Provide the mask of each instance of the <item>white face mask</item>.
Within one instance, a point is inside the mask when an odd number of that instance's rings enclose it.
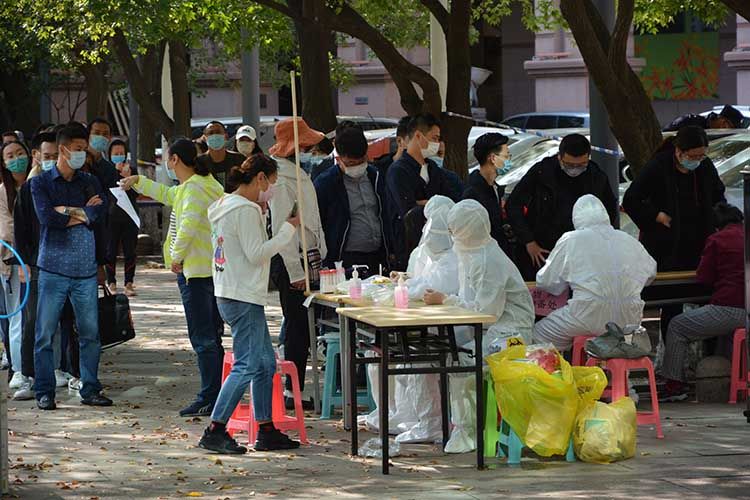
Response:
[[[438,155],[440,144],[439,142],[428,142],[427,148],[421,150],[422,156],[426,158]]]
[[[255,144],[251,140],[250,142],[244,141],[237,141],[237,151],[247,157],[251,155],[254,150]]]
[[[273,196],[275,188],[274,184],[269,183],[269,185],[268,189],[259,193],[259,197],[258,201],[261,203],[266,203],[270,201],[270,200]]]
[[[355,166],[345,166],[344,170],[346,175],[353,178],[359,178],[366,174],[368,164],[366,162]]]

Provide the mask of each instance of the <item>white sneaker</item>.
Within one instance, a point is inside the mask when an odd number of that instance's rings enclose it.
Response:
[[[33,380],[32,378],[27,378],[27,381],[23,383],[21,387],[15,392],[13,396],[13,400],[21,401],[34,399]]]
[[[56,387],[63,387],[67,386],[69,382],[73,377],[69,374],[60,370],[55,370]]]
[[[8,385],[9,389],[18,389],[27,381],[27,377],[23,376],[22,372],[15,372],[12,377]]]
[[[81,388],[82,384],[79,378],[72,377],[68,382],[68,388],[71,390],[75,391],[79,391]]]
[[[4,370],[8,368],[9,368],[9,362],[8,360],[6,351],[2,351],[2,355],[0,358],[0,369]]]

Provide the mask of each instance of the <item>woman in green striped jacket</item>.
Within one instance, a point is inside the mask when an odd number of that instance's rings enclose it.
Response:
[[[196,163],[196,148],[189,139],[178,139],[169,147],[166,165],[181,183],[177,186],[169,187],[139,175],[128,177],[121,182],[123,189],[132,189],[172,208],[173,214],[163,249],[165,265],[176,274],[187,322],[189,339],[197,355],[201,381],[201,387],[195,400],[180,412],[181,416],[210,416],[221,386],[221,374],[224,351],[222,345],[223,322],[219,314],[214,295],[214,287],[212,277],[212,256],[211,230],[206,208],[223,195],[224,190],[211,174]]]

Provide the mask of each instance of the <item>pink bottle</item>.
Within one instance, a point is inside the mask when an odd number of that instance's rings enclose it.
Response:
[[[401,275],[399,279],[398,284],[394,291],[394,297],[395,307],[401,309],[407,309],[409,301],[408,289],[404,282],[403,275]]]

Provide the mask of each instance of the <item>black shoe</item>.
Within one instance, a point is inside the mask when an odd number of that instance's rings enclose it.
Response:
[[[303,411],[314,411],[314,402],[311,400],[302,400],[302,407]],[[295,410],[295,405],[293,397],[285,397],[285,408],[288,410]]]
[[[254,449],[257,451],[264,451],[285,450],[296,449],[300,447],[300,443],[291,439],[286,435],[282,433],[274,427],[272,430],[265,431],[259,430]]]
[[[37,405],[39,409],[44,410],[56,410],[56,405],[54,397],[48,396],[43,396],[37,400]]]
[[[178,412],[181,417],[210,417],[214,405],[209,403],[201,402],[196,401],[187,407]]]
[[[81,404],[89,406],[96,406],[105,407],[112,406],[114,401],[100,394],[96,394],[87,398],[81,398]]]
[[[199,443],[199,447],[221,454],[244,454],[247,452],[247,448],[239,445],[225,430],[222,432],[211,432],[207,427]]]

